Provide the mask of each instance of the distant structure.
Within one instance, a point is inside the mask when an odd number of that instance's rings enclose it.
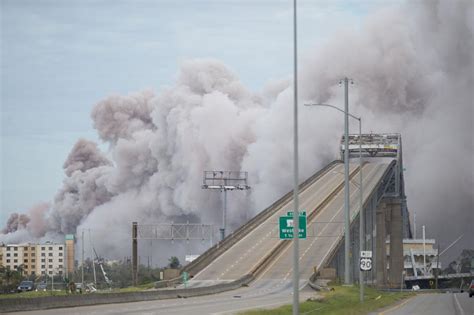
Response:
[[[435,243],[435,239],[403,239],[404,269],[406,277],[434,276],[435,269],[441,269],[441,263],[437,264],[438,258],[438,250],[434,247]],[[389,246],[389,241],[387,241],[387,249]]]
[[[69,276],[74,272],[75,260],[75,238],[73,234],[67,234],[65,237],[65,243],[66,251],[65,255],[66,257],[65,274]]]
[[[71,274],[74,270],[74,235],[67,235],[64,243],[58,243],[48,242],[42,243],[0,244],[0,265],[4,266],[12,270],[21,270],[24,276],[49,276]]]

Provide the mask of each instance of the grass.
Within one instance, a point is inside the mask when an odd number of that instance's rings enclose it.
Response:
[[[0,299],[17,298],[33,298],[49,296],[61,296],[68,295],[65,290],[59,290],[57,291],[31,291],[12,294],[0,294]]]
[[[331,286],[336,290],[325,292],[320,292],[323,297],[320,301],[309,301],[300,303],[300,314],[315,314],[348,315],[365,314],[387,306],[413,295],[411,292],[384,292],[365,287],[364,303],[359,303],[359,289],[355,286]],[[259,310],[259,309],[241,313],[247,315],[264,315],[268,314],[277,315],[292,314],[292,305],[286,305],[284,306],[270,310]]]
[[[64,290],[53,291],[47,290],[49,291],[31,291],[12,294],[0,294],[0,299],[9,298],[34,298],[48,296],[57,296],[74,295],[69,293]],[[102,294],[122,292],[139,292],[147,290],[154,288],[154,282],[150,282],[152,283],[142,284],[135,287],[118,288],[114,288],[111,290],[106,289],[97,291],[97,292],[93,294]],[[91,294],[89,293],[83,293],[86,294]],[[75,294],[80,294],[79,292]]]

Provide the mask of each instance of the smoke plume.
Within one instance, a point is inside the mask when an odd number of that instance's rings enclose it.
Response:
[[[147,223],[192,221],[220,225],[221,202],[219,193],[201,189],[203,170],[234,170],[249,171],[251,193],[234,192],[229,195],[229,219],[231,228],[237,227],[249,216],[257,213],[292,187],[292,83],[288,80],[270,81],[260,93],[249,91],[221,61],[209,59],[183,61],[176,82],[157,93],[145,91],[124,96],[116,95],[104,99],[94,107],[91,118],[101,140],[108,145],[109,151],[104,155],[93,142],[79,140],[64,164],[66,177],[45,217],[46,228],[34,228],[38,218],[30,215],[31,221],[12,216],[4,232],[12,240],[20,227],[30,233],[17,234],[19,239],[47,232],[58,235],[90,228],[94,233],[94,239],[104,256],[121,257],[129,253],[131,221]],[[438,238],[444,246],[461,231],[471,231],[473,219],[473,195],[474,175],[472,160],[474,155],[473,128],[473,60],[474,6],[472,1],[423,1],[374,12],[360,30],[339,29],[328,42],[302,57],[300,79],[300,104],[307,102],[343,103],[342,90],[338,84],[341,77],[350,77],[355,83],[350,92],[351,112],[363,116],[363,132],[401,132],[403,141],[406,189],[409,209],[417,212],[417,222],[427,226],[429,236]],[[300,179],[305,178],[337,156],[342,124],[341,113],[300,106]],[[451,226],[445,224],[445,217],[450,217]],[[462,246],[470,246],[466,238]]]
[[[30,221],[30,218],[26,214],[12,213],[8,219],[6,223],[6,225],[2,231],[3,234],[6,234],[15,232],[20,229],[25,229],[27,225]]]

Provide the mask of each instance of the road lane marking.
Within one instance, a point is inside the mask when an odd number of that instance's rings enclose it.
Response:
[[[463,309],[460,304],[458,299],[456,293],[453,293],[453,296],[456,303],[456,306],[459,308],[461,315],[464,315],[464,313]]]

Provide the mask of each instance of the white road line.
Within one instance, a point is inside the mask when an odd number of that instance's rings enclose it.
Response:
[[[464,312],[460,304],[456,294],[454,293],[453,292],[453,296],[456,303],[455,303],[460,312],[461,315],[464,315]]]

